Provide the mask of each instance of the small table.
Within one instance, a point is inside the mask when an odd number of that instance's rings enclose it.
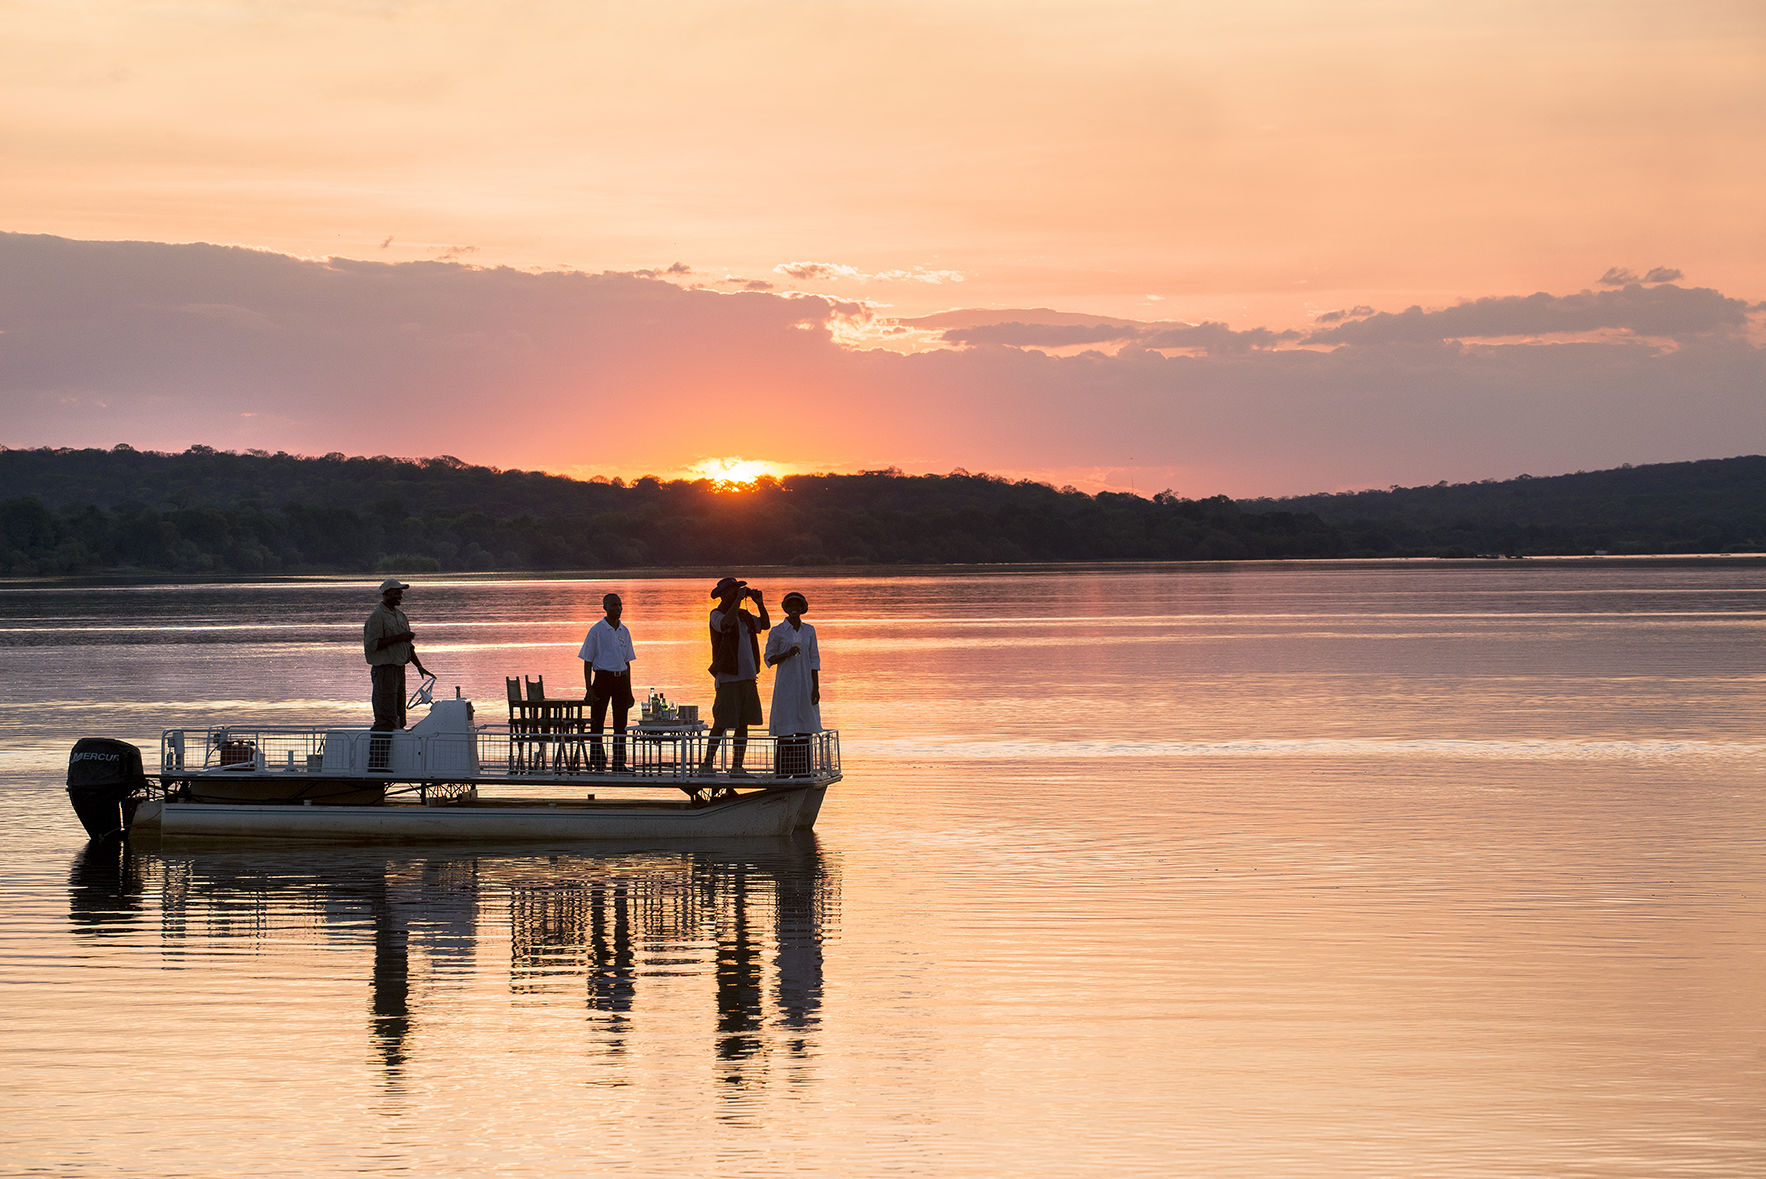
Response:
[[[664,722],[645,720],[631,726],[629,733],[632,738],[633,772],[663,774],[670,771],[677,772],[693,763],[695,744],[687,739],[707,731],[708,727],[704,721],[682,722]]]

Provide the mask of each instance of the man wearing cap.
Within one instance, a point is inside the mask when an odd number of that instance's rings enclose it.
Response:
[[[761,661],[758,634],[772,626],[761,593],[734,577],[724,577],[710,592],[720,605],[710,613],[711,671],[717,684],[712,723],[701,774],[715,771],[717,749],[726,728],[735,728],[730,773],[731,777],[749,777],[743,766],[749,726],[764,723],[756,681]],[[758,614],[739,608],[745,599],[754,601]]]
[[[369,616],[364,627],[364,653],[371,670],[373,719],[372,729],[376,731],[402,730],[405,726],[406,713],[405,663],[411,663],[424,677],[429,675],[414,650],[414,635],[400,606],[404,591],[410,587],[394,578],[389,578],[380,585],[382,601]]]

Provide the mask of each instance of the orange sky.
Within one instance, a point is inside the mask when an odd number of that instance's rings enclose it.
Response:
[[[938,347],[938,337],[897,331],[895,321],[951,310],[1040,308],[1141,321],[1303,332],[1333,309],[1447,308],[1462,301],[1590,290],[1610,271],[1678,270],[1684,283],[1750,301],[1766,294],[1766,6],[1748,2],[1255,2],[1225,5],[1165,0],[752,0],[659,4],[197,0],[0,0],[1,231],[81,239],[232,243],[308,259],[439,260],[531,271],[677,271],[669,281],[721,291],[809,292],[860,305],[837,329],[847,346]],[[857,437],[769,458],[813,467],[884,461]],[[1034,471],[1052,460],[980,447],[968,467]],[[558,464],[559,456],[474,452],[469,433],[451,449],[476,462]],[[1145,465],[1127,454],[1061,470]],[[1168,455],[1156,468],[1194,468],[1193,456]],[[8,444],[66,441],[51,431]],[[678,456],[681,470],[719,450]]]

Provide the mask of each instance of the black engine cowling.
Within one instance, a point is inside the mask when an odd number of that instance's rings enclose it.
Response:
[[[67,791],[74,809],[92,839],[101,839],[124,831],[137,803],[146,796],[148,785],[139,748],[125,742],[104,738],[83,738],[75,744],[69,758]]]

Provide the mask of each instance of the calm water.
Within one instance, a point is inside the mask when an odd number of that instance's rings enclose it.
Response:
[[[113,588],[0,587],[0,997],[0,1170],[12,1175],[255,1175],[1740,1175],[1766,1172],[1766,564],[1532,562],[760,579],[771,599],[804,589],[822,640],[826,720],[842,730],[847,769],[812,838],[748,846],[403,850],[223,849],[88,856],[62,790],[68,746],[81,735],[122,736],[157,756],[158,729],[230,716],[284,723],[367,721],[359,635],[374,592],[356,583]],[[606,589],[622,592],[639,653],[635,685],[709,705],[703,620],[710,579],[421,583],[406,598],[427,664],[498,719],[505,675],[543,675],[552,694],[581,689],[575,650]]]

